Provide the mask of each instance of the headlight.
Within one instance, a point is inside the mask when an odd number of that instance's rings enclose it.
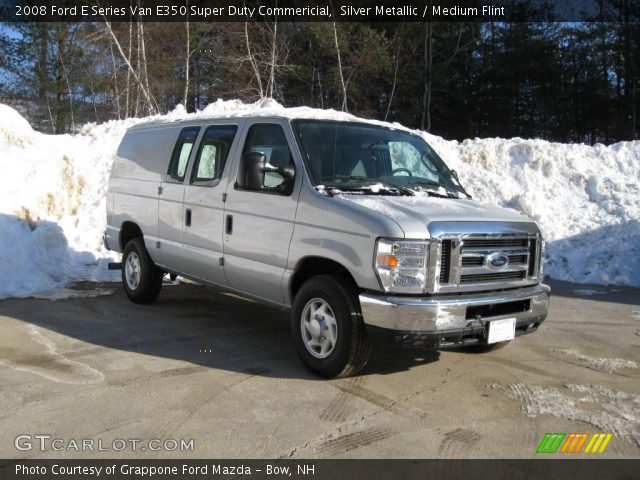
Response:
[[[375,266],[378,277],[383,287],[386,292],[415,293],[423,293],[426,287],[427,279],[428,253],[429,241],[422,241],[383,239],[379,239],[376,246]]]

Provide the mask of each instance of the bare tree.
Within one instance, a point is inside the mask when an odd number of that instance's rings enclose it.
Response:
[[[113,41],[111,37],[109,39],[109,46],[110,54],[112,62],[114,87],[117,113],[118,119],[122,119],[121,118],[120,91],[119,90],[117,69],[113,47]],[[95,98],[94,100],[94,112],[96,115],[96,122],[97,120],[97,114],[95,106]]]
[[[137,82],[135,94],[134,117],[138,117],[140,108],[140,96],[143,89],[144,91],[144,85],[141,79],[141,51],[140,34],[140,30],[137,21],[136,23],[136,70],[138,74],[140,81]],[[149,101],[150,104],[150,98]]]
[[[150,113],[154,113],[159,110],[154,98],[150,90],[148,72],[147,65],[146,50],[146,46],[144,34],[144,24],[142,21],[138,21],[139,34],[140,38],[141,54],[141,67],[142,75],[144,80],[144,84],[146,91],[146,95],[150,100],[148,107]],[[138,4],[140,5],[140,0],[138,0]]]
[[[399,64],[401,45],[402,34],[404,26],[404,23],[400,32],[397,36],[396,41],[397,42],[396,47],[394,68],[393,81],[392,88],[388,99],[387,108],[385,113],[384,120],[386,121],[390,112],[391,107],[393,100],[396,88],[398,76]]]
[[[127,118],[130,114],[131,86],[131,70],[132,69],[128,68],[126,78],[126,96],[125,115]],[[128,48],[127,61],[126,63],[130,66],[131,57],[132,53],[133,35],[133,24],[130,20],[129,24],[128,35]]]
[[[147,81],[147,86],[144,85],[139,75],[130,63],[130,59],[125,54],[113,30],[109,21],[107,21],[105,16],[105,25],[115,44],[121,57],[127,66],[131,75],[132,75],[137,84],[139,89],[145,98],[150,113],[155,113],[156,109],[154,106],[154,102],[148,90],[148,78]]]
[[[185,68],[185,84],[183,102],[185,109],[187,108],[188,95],[189,91],[190,58],[192,53],[190,49],[190,32],[189,13],[188,0],[187,3],[187,8],[186,31],[186,45]]]
[[[422,113],[420,127],[422,130],[431,131],[431,117],[430,113],[432,82],[433,74],[432,70],[433,62],[433,36],[432,23],[428,20],[425,24],[424,51],[424,63],[425,67],[424,74],[424,86],[422,104]]]
[[[440,67],[435,72],[433,68],[433,60],[434,44],[432,24],[428,21],[426,25],[424,45],[425,67],[424,85],[421,124],[421,129],[431,131],[431,120],[430,109],[432,101],[432,86],[434,82],[434,78],[440,78],[448,72],[449,68],[459,53],[473,46],[476,40],[473,36],[466,44],[461,44],[464,28],[464,24],[460,24],[458,28],[456,42],[451,54],[447,59],[440,63]]]
[[[348,112],[347,101],[347,86],[346,86],[343,74],[342,64],[340,51],[338,38],[336,24],[334,20],[333,25],[333,29],[335,45],[337,56],[339,77],[341,85],[343,96],[341,110],[347,112]]]
[[[257,61],[251,49],[251,44],[249,36],[248,27],[248,22],[244,22],[244,26],[245,40],[248,58],[254,72],[258,86],[259,95],[262,100],[264,97],[264,92],[260,73]]]
[[[267,85],[268,93],[268,98],[273,98],[274,87],[275,83],[275,68],[277,53],[277,42],[276,44],[277,36],[277,17],[274,22],[273,30],[272,34],[271,53],[270,70],[270,74],[269,81]]]
[[[73,94],[67,73],[66,67],[60,49],[63,48],[62,45],[59,45],[58,52],[58,57],[60,64],[61,70],[64,77],[68,92],[70,108],[70,112],[72,128],[72,131],[75,131],[74,107],[73,104]]]

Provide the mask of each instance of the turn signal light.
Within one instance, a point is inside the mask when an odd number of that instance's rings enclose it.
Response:
[[[398,258],[394,255],[386,255],[382,254],[384,255],[378,255],[377,258],[377,263],[379,266],[396,267],[398,266]]]

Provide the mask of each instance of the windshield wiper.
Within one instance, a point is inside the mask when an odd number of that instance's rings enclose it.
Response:
[[[458,193],[462,193],[468,197],[471,198],[466,192],[459,192],[448,189],[443,185],[437,182],[425,180],[411,182],[411,186],[419,187],[419,191],[423,191],[431,196],[435,196],[445,198],[459,198]],[[442,189],[446,192],[446,194],[439,191],[439,189]],[[437,187],[438,189],[428,188],[430,187]]]
[[[345,191],[370,191],[373,193],[377,192],[371,188],[377,185],[381,185],[384,190],[390,192],[394,190],[408,196],[413,196],[414,192],[407,188],[396,185],[387,181],[362,176],[348,175],[335,175],[331,177],[331,179],[350,180],[355,180],[371,182],[371,185],[353,186],[355,185],[331,185],[326,188],[336,188]]]

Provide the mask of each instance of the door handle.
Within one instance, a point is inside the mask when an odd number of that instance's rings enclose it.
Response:
[[[228,214],[226,216],[225,227],[225,231],[228,235],[232,234],[233,228],[233,216]]]
[[[192,217],[192,213],[191,209],[186,209],[185,216],[185,225],[187,226],[191,226]]]

